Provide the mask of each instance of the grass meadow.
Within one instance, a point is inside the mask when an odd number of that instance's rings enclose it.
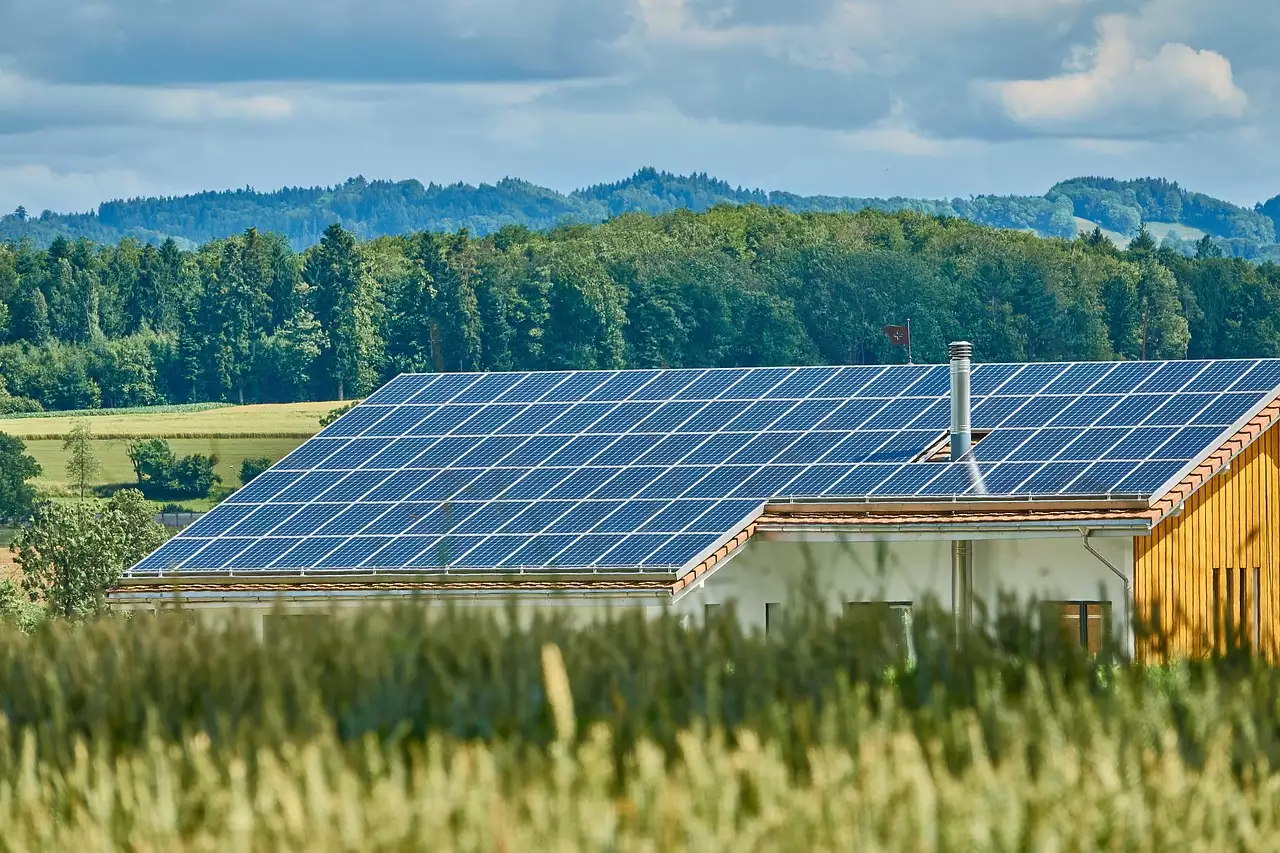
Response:
[[[334,402],[310,402],[306,403],[241,406],[158,407],[154,410],[131,410],[116,414],[104,409],[87,418],[95,437],[94,448],[102,468],[93,485],[100,488],[127,485],[136,481],[127,453],[128,442],[138,438],[166,438],[175,455],[208,454],[218,456],[217,472],[222,478],[224,489],[209,498],[183,501],[183,505],[196,510],[209,509],[227,489],[238,486],[240,465],[244,459],[264,457],[276,462],[320,429],[319,418],[341,404]],[[23,439],[29,452],[43,468],[43,474],[33,482],[44,493],[56,497],[72,494],[65,472],[67,457],[61,445],[64,437],[82,413],[73,416],[43,413],[41,417],[0,418],[0,431]]]
[[[0,636],[0,849],[400,851],[587,850],[1143,851],[1280,850],[1280,672],[1262,662],[1234,656],[1151,667],[1086,656],[1075,647],[1032,633],[1018,614],[1001,614],[991,633],[969,636],[958,652],[945,617],[933,608],[915,620],[915,665],[903,666],[877,624],[796,613],[771,635],[742,632],[729,612],[693,622],[620,613],[604,622],[573,627],[552,617],[521,623],[495,608],[427,610],[410,603],[392,610],[363,609],[346,618],[281,620],[261,638],[247,623],[210,624],[176,613]]]

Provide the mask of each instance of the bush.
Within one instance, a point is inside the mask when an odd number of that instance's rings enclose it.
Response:
[[[268,458],[262,457],[257,458],[247,458],[242,461],[239,476],[240,481],[242,485],[246,485],[260,474],[267,470],[272,464]]]
[[[217,461],[217,456],[197,454],[175,459],[168,442],[162,439],[140,439],[129,443],[127,453],[133,465],[140,489],[148,498],[179,497],[204,497],[222,480],[214,471]]]

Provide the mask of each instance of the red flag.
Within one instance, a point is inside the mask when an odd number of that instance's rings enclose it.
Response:
[[[883,330],[889,338],[891,344],[910,347],[910,332],[908,326],[890,325],[885,325]]]

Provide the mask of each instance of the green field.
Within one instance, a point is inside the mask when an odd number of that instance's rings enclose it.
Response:
[[[115,486],[136,481],[127,453],[128,441],[138,438],[166,438],[175,455],[206,454],[218,457],[217,471],[227,489],[237,487],[242,459],[264,457],[276,462],[319,430],[319,417],[341,404],[334,402],[221,407],[179,411],[163,406],[156,411],[132,410],[127,413],[100,413],[88,420],[95,438],[94,446],[102,468],[93,486]],[[34,484],[47,494],[55,497],[71,494],[65,473],[66,457],[61,442],[77,418],[53,414],[47,417],[0,419],[0,431],[23,439],[29,452],[45,470]],[[193,509],[205,509],[218,501],[218,493],[208,499],[183,501],[183,505]]]
[[[1118,247],[1122,248],[1126,246],[1131,239],[1126,235],[1103,228],[1102,233]],[[1074,217],[1076,224],[1078,234],[1086,234],[1091,233],[1098,224],[1090,220],[1078,217]]]
[[[1153,667],[1085,656],[1075,640],[1036,633],[1026,615],[997,610],[999,630],[954,640],[954,623],[931,602],[913,619],[914,665],[875,617],[807,615],[793,595],[771,633],[745,632],[726,610],[696,620],[622,612],[576,628],[564,612],[519,624],[499,607],[359,609],[300,617],[271,614],[260,638],[246,621],[224,626],[176,616],[138,616],[21,635],[0,625],[0,849],[8,851],[410,851],[928,851],[934,853],[1269,851],[1280,849],[1280,669],[1244,654]]]

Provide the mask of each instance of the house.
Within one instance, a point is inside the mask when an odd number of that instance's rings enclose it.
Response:
[[[1088,644],[1094,644],[1106,619],[1124,636],[1133,619],[1160,616],[1178,652],[1193,653],[1223,641],[1229,629],[1270,650],[1280,642],[1280,430],[1280,360],[971,364],[971,346],[953,343],[948,365],[858,366],[400,375],[127,572],[108,599],[117,608],[152,610],[174,601],[211,616],[238,610],[267,615],[282,601],[290,612],[414,596],[487,605],[515,600],[591,617],[607,607],[672,608],[689,615],[734,600],[741,619],[768,627],[805,571],[812,571],[832,607],[870,606],[908,617],[913,603],[930,593],[951,604],[960,622],[1001,593],[1048,603]]]

